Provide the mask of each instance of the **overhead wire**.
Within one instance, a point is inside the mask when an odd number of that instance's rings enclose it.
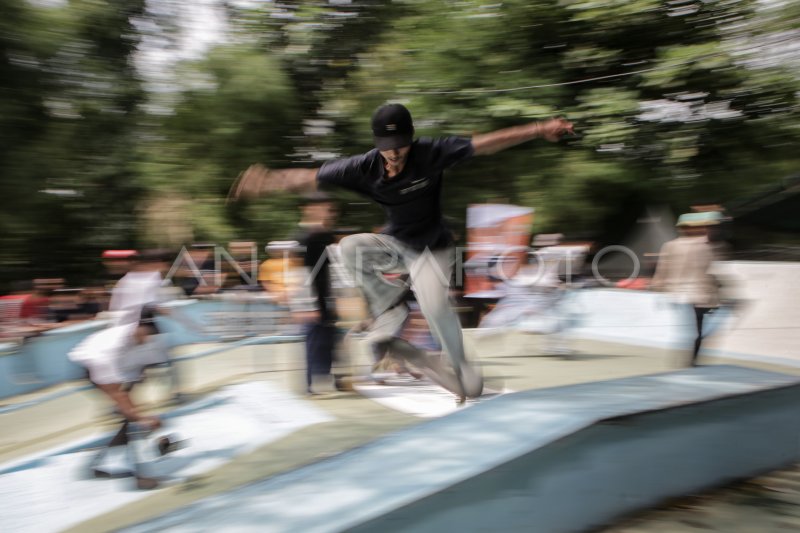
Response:
[[[687,60],[674,62],[649,68],[568,81],[496,89],[488,88],[477,88],[442,90],[397,90],[398,93],[410,95],[436,95],[459,94],[498,94],[538,89],[575,85],[617,78],[626,77],[683,66],[710,58],[725,55],[738,55],[758,51],[767,46],[775,46],[789,41],[796,42],[793,38],[786,38],[754,46],[733,50],[706,54]]]

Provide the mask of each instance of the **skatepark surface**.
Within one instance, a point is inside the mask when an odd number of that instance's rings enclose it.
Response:
[[[188,435],[190,444],[168,465],[163,487],[149,492],[135,491],[130,480],[88,480],[85,465],[88,455],[113,429],[116,418],[98,393],[80,382],[64,384],[32,394],[5,400],[0,408],[0,510],[0,531],[110,531],[135,525],[206,498],[308,465],[369,443],[379,437],[472,406],[476,401],[459,407],[452,396],[434,386],[398,376],[383,386],[365,382],[354,391],[336,392],[311,397],[303,394],[303,365],[301,343],[230,347],[223,344],[183,346],[178,355],[207,352],[211,355],[186,359],[176,364],[184,400],[179,406],[171,401],[162,370],[156,370],[137,395],[150,409],[165,415],[165,431]],[[683,350],[640,346],[594,340],[573,340],[573,354],[548,356],[545,336],[506,333],[500,337],[474,339],[468,331],[472,350],[483,371],[489,393],[477,403],[511,392],[650,374],[684,368],[686,355]],[[731,501],[758,501],[790,510],[797,501],[797,471],[791,470],[719,494],[715,499],[681,502],[613,526],[611,531],[659,531],[663,520],[674,524],[670,531],[688,531],[696,521],[716,531],[746,531],[722,527],[731,516]],[[800,367],[788,360],[754,356],[732,360],[720,356],[711,344],[703,362],[707,364],[730,363],[800,375]],[[363,376],[369,369],[363,346],[348,345],[337,372]],[[791,487],[787,497],[777,490],[753,488],[770,486]],[[783,523],[790,523],[799,513],[786,511]]]

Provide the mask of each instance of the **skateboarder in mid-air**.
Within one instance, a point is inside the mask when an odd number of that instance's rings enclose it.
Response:
[[[453,239],[443,220],[441,202],[443,171],[474,156],[488,155],[530,140],[541,138],[553,142],[574,131],[571,122],[557,118],[504,129],[471,137],[415,138],[411,113],[401,104],[388,104],[378,108],[371,119],[375,148],[364,154],[328,161],[318,169],[296,169],[270,170],[256,164],[241,174],[230,191],[233,199],[280,191],[309,191],[318,186],[337,186],[360,193],[381,205],[388,216],[388,226],[384,234],[360,234],[347,236],[340,243],[342,259],[350,274],[362,290],[373,319],[368,339],[421,368],[426,374],[459,397],[460,401],[481,395],[483,388],[482,376],[465,360],[460,322],[449,301],[449,284],[455,260]],[[452,370],[396,336],[408,315],[404,297],[409,288],[413,289],[422,312],[435,336],[452,362]],[[408,283],[389,282],[380,273],[390,268],[394,271],[401,269],[408,273]]]

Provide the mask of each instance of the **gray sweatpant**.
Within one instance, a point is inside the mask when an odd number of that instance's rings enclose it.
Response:
[[[373,317],[378,317],[401,301],[409,286],[402,282],[384,279],[380,273],[389,271],[409,274],[410,282],[422,313],[428,322],[432,332],[452,361],[454,369],[459,373],[465,361],[462,332],[458,316],[450,304],[449,293],[450,280],[455,260],[454,248],[418,251],[408,246],[391,236],[380,234],[357,234],[345,237],[340,243],[342,260],[355,282],[362,290]]]

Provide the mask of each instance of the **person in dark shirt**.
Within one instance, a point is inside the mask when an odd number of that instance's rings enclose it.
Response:
[[[332,379],[331,373],[336,339],[336,323],[337,317],[331,284],[329,264],[326,250],[328,246],[335,243],[335,237],[332,228],[336,213],[335,205],[331,197],[321,191],[305,196],[299,228],[293,239],[299,244],[304,267],[306,267],[314,301],[304,325],[306,340],[306,385],[308,394],[315,394],[315,382]],[[336,385],[331,381],[330,386]]]
[[[573,124],[563,119],[552,119],[499,130],[471,137],[415,138],[411,113],[401,104],[388,104],[378,108],[371,119],[375,148],[364,154],[328,161],[318,169],[269,170],[257,164],[240,175],[231,190],[231,197],[236,198],[286,190],[310,190],[317,186],[337,186],[357,192],[382,205],[389,222],[384,234],[359,234],[346,237],[340,243],[342,260],[357,284],[361,287],[373,318],[369,338],[372,343],[391,343],[391,349],[414,364],[428,363],[419,350],[398,339],[397,335],[409,313],[403,299],[409,288],[408,284],[387,281],[380,273],[389,269],[406,271],[421,310],[437,339],[452,362],[453,372],[444,376],[442,368],[432,371],[433,379],[459,396],[460,400],[481,395],[483,387],[482,377],[465,361],[462,334],[459,319],[449,302],[449,284],[455,261],[453,238],[443,222],[441,200],[444,171],[475,156],[487,155],[539,137],[552,142],[573,131]]]

